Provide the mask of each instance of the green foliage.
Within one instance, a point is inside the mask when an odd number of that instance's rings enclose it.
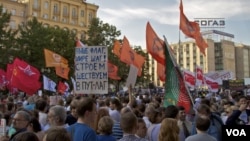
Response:
[[[0,57],[1,55],[0,62],[0,68],[4,68],[5,69],[7,64],[10,63],[12,56],[13,56],[18,53],[16,49],[16,46],[15,37],[17,33],[17,31],[13,31],[9,28],[8,27],[10,20],[11,14],[6,12],[3,12],[2,8],[4,7],[1,4],[0,9]]]
[[[74,40],[75,34],[72,33],[59,28],[50,27],[46,27],[40,22],[35,18],[34,18],[30,21],[28,21],[26,25],[22,27],[20,25],[19,28],[20,35],[17,39],[20,48],[22,48],[19,55],[18,56],[32,65],[39,69],[44,68],[46,67],[45,62],[44,52],[44,48],[48,49],[62,56],[68,60],[70,65],[69,66],[71,69],[70,74],[73,75],[73,71],[72,71],[74,67],[74,45],[75,41]],[[55,81],[57,81],[62,78],[56,76],[54,69],[55,70],[54,68],[50,68],[51,72],[46,74],[49,77]]]

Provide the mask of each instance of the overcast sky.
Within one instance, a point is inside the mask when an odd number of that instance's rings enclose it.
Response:
[[[122,34],[120,38],[121,40],[125,34],[131,45],[143,46],[141,47],[146,49],[146,42],[145,38],[146,30],[146,23],[149,21],[157,34],[161,37],[165,35],[169,43],[177,43],[179,39],[179,6],[180,0],[87,0],[88,3],[93,3],[99,6],[98,10],[97,15],[104,23],[108,23],[117,27],[117,29],[121,31]],[[221,29],[225,32],[232,34],[236,37],[232,41],[250,45],[250,0],[183,0],[184,13],[191,22],[195,18],[225,18],[225,28]],[[189,39],[185,39],[183,34],[181,31],[181,41],[187,40]]]

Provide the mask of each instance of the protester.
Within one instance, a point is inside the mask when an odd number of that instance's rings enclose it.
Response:
[[[70,106],[70,110],[69,115],[68,113],[66,119],[65,123],[69,125],[71,125],[77,122],[77,117],[76,108],[78,101],[78,99],[73,99],[71,102],[69,108]]]
[[[13,141],[42,141],[40,140],[39,140],[35,133],[26,131],[24,132],[23,132],[17,135],[13,138]]]
[[[96,141],[97,139],[96,133],[95,132],[91,127],[92,124],[93,126],[93,122],[95,118],[96,112],[96,106],[95,102],[92,98],[86,97],[82,97],[79,101],[76,108],[76,112],[78,116],[78,119],[76,123],[74,124],[73,124],[67,128],[68,133],[71,135],[72,141],[84,141],[82,140],[91,141]]]
[[[52,106],[49,110],[48,115],[48,123],[50,124],[43,129],[46,130],[50,128],[51,127],[56,126],[60,126],[65,128],[69,126],[66,123],[65,125],[66,115],[66,111],[64,107],[63,106],[55,105],[56,106]]]
[[[208,128],[209,129],[211,122],[210,124],[210,120],[208,116],[200,115],[198,115],[196,119],[196,126],[197,134],[187,137],[185,141],[217,141],[217,139],[207,133]]]
[[[136,137],[146,139],[147,129],[146,125],[143,119],[141,118],[137,118],[138,124],[137,125],[137,129],[135,135]]]
[[[161,123],[161,127],[159,132],[158,141],[179,141],[179,130],[180,130],[177,124],[177,120],[172,118],[165,118]]]
[[[130,112],[128,112],[121,115],[121,127],[123,131],[123,137],[118,141],[145,141],[145,139],[136,137],[135,135],[137,128],[137,118],[134,113]]]
[[[97,136],[98,140],[99,141],[116,141],[116,140],[112,135],[112,129],[114,122],[110,117],[111,116],[104,116],[102,117],[101,117],[98,123],[98,131],[99,135]]]
[[[180,130],[184,131],[183,132],[186,139],[191,133],[192,127],[192,123],[190,121],[186,120],[186,116],[185,109],[183,106],[178,106],[179,111],[178,116],[178,128],[179,126]]]
[[[44,129],[44,127],[48,124],[47,117],[46,109],[47,107],[47,102],[45,100],[41,99],[40,99],[36,101],[35,104],[35,109],[38,110],[39,114],[39,122],[41,125],[42,129]]]
[[[45,137],[44,135],[43,141],[73,141],[70,138],[70,136],[66,129],[62,127],[52,127],[45,132]]]

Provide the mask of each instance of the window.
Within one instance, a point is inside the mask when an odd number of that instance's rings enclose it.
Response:
[[[2,10],[3,13],[6,13],[7,11],[7,9],[3,7]]]
[[[32,16],[33,15],[35,17],[37,17],[37,12],[33,12]]]
[[[56,14],[59,14],[59,11],[58,4],[55,4],[54,7],[53,11],[55,15]]]
[[[51,18],[55,21],[57,21],[57,16],[54,16]]]
[[[63,16],[68,16],[68,10],[67,6],[64,6],[63,9]]]
[[[24,11],[21,11],[20,14],[21,17],[24,17]]]
[[[72,17],[75,17],[73,18],[77,17],[76,8],[73,8],[72,11]]]
[[[83,27],[84,27],[84,22],[80,22],[80,24],[79,25]]]
[[[49,5],[50,4],[46,1],[44,4],[44,9],[48,9]]]
[[[44,19],[48,19],[48,14],[44,14],[43,17]]]
[[[33,8],[36,9],[40,8],[39,7],[39,0],[34,0]]]
[[[10,28],[12,29],[16,29],[16,22],[13,20],[11,20],[10,23]]]
[[[92,13],[89,13],[89,21],[90,23],[93,17]]]
[[[81,17],[84,17],[84,10],[81,10]]]
[[[64,17],[62,20],[63,23],[66,23],[67,21],[66,17],[65,19]]]
[[[16,15],[16,9],[12,9],[11,12],[12,15]]]

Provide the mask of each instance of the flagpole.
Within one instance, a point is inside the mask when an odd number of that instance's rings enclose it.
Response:
[[[197,98],[198,96],[198,89],[199,91],[197,84],[197,67],[198,67],[196,63],[195,74],[195,87],[196,91],[195,89],[196,93]]]
[[[176,69],[177,67],[177,69],[180,73],[182,78],[184,78],[183,74],[180,69],[179,66],[173,56],[170,52],[170,48],[169,50],[170,46],[171,45],[169,45],[165,36],[163,36],[164,38],[165,43],[167,46],[166,47],[170,55],[170,57],[175,67]],[[192,105],[194,105],[193,98],[191,95],[189,90],[184,81],[184,85],[187,91],[191,101]]]

